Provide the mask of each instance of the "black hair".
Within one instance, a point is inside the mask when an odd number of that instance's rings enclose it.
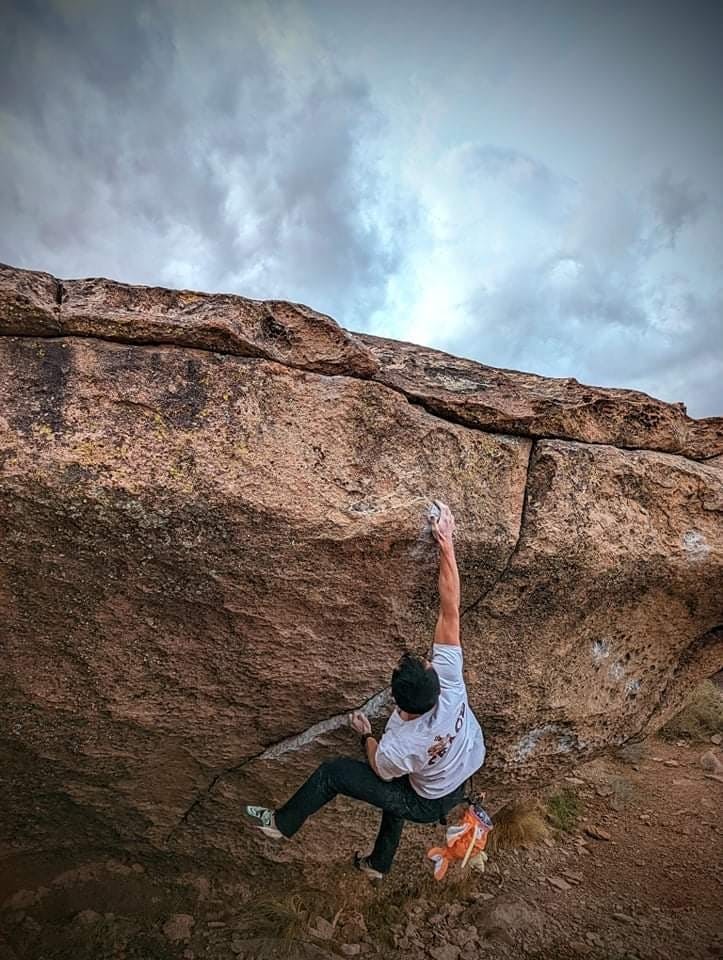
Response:
[[[424,661],[411,653],[405,653],[400,660],[392,675],[392,695],[395,702],[400,709],[408,713],[421,715],[436,707],[440,691],[439,678],[434,668],[426,666]]]

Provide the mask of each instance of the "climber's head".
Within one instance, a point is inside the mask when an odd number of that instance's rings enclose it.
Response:
[[[398,665],[393,672],[391,688],[393,698],[399,709],[414,716],[424,714],[435,707],[439,698],[440,688],[438,675],[429,662],[410,653],[405,653],[401,658]]]

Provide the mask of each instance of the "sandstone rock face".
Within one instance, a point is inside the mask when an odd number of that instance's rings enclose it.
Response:
[[[389,710],[385,693],[392,667],[405,646],[422,651],[430,644],[437,610],[437,557],[423,514],[431,497],[447,500],[456,514],[468,687],[488,740],[488,760],[478,785],[529,783],[659,726],[676,710],[691,685],[723,664],[723,484],[721,420],[689,420],[682,409],[632,391],[606,390],[489,368],[432,351],[345,331],[328,318],[300,305],[127,286],[103,280],[59,281],[45,274],[2,268],[0,276],[0,758],[2,769],[0,856],[60,847],[145,847],[218,863],[246,859],[253,850],[289,863],[340,858],[372,831],[376,815],[340,799],[290,843],[271,850],[242,831],[237,811],[242,800],[278,802],[324,757],[358,750],[343,721],[348,710],[364,705],[379,726]]]
[[[357,337],[367,345],[380,365],[374,379],[387,384],[441,417],[487,431],[507,433],[543,439],[559,438],[614,445],[627,449],[640,448],[681,454],[694,459],[708,459],[723,453],[723,427],[721,418],[692,419],[687,417],[683,404],[666,404],[638,391],[623,389],[602,389],[581,384],[573,378],[546,378],[538,375],[494,368],[411,344],[361,334]]]

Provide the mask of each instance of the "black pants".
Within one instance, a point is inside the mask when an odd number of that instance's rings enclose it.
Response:
[[[287,837],[293,836],[307,818],[339,794],[364,801],[382,810],[381,824],[369,863],[382,874],[389,871],[401,837],[405,820],[421,823],[429,823],[441,821],[450,810],[465,798],[465,783],[443,798],[433,799],[424,798],[415,792],[406,776],[392,781],[382,781],[366,763],[348,758],[338,758],[322,764],[290,799],[287,803],[275,811],[276,827]]]

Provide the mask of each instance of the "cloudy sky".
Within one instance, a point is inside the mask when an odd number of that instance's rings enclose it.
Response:
[[[684,401],[693,416],[723,414],[723,5],[703,0],[642,2],[610,0],[512,0],[507,4],[470,0],[296,0],[180,2],[173,0],[5,0],[0,11],[0,260],[69,277],[105,275],[119,280],[298,300],[330,314],[347,327],[434,346],[487,363],[604,385],[637,387],[669,401]]]

